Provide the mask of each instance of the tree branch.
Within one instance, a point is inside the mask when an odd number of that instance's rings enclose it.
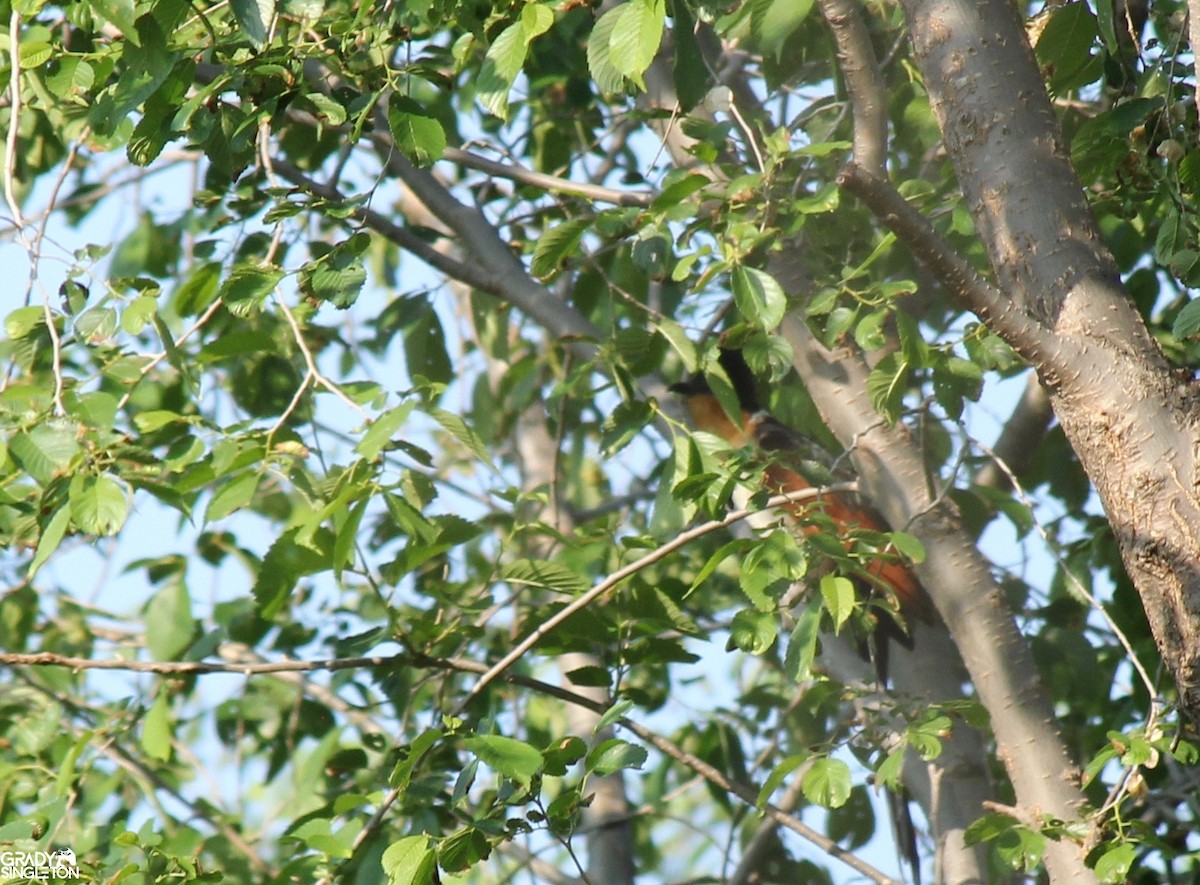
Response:
[[[1029,314],[1014,304],[999,290],[988,283],[940,236],[927,219],[911,206],[887,180],[855,162],[850,162],[838,177],[838,185],[861,199],[872,211],[934,274],[951,295],[995,329],[1023,356],[1036,366],[1043,366],[1063,359],[1060,350],[1062,345]]]
[[[552,192],[569,194],[600,202],[606,202],[625,207],[647,207],[655,197],[654,193],[623,191],[588,182],[579,182],[528,169],[515,163],[503,163],[491,160],[460,148],[447,147],[443,154],[443,159],[484,173],[490,176],[510,180],[519,184],[540,188]]]
[[[856,164],[876,175],[885,176],[887,140],[886,92],[873,49],[869,33],[859,13],[859,5],[853,0],[819,0],[820,10],[833,35],[837,48],[838,65],[843,75],[853,114],[853,157]]]

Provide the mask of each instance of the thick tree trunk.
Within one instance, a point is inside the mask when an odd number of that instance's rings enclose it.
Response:
[[[1055,413],[1102,500],[1129,573],[1140,594],[1160,650],[1175,678],[1182,704],[1194,721],[1200,722],[1200,493],[1200,395],[1189,373],[1174,373],[1125,294],[1112,260],[1098,234],[1080,183],[1069,164],[1053,109],[1016,8],[1012,4],[950,0],[904,0],[915,55],[959,181],[1002,292],[1038,335],[1002,332],[1012,346],[1032,361],[1051,397]]]

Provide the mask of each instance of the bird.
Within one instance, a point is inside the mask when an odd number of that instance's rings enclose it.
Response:
[[[735,392],[740,414],[732,417],[725,409],[703,373],[697,372],[669,387],[670,391],[683,396],[695,427],[717,435],[736,448],[752,448],[767,458],[762,481],[768,492],[775,494],[819,488],[839,479],[825,449],[815,439],[783,424],[763,408],[758,396],[756,379],[740,350],[720,348],[717,359]],[[896,604],[896,617],[877,620],[872,642],[862,643],[859,651],[872,662],[881,685],[887,686],[888,645],[894,641],[912,650],[911,634],[905,625],[911,617],[930,624],[937,623],[936,611],[912,569],[895,556],[883,555],[867,563],[857,583],[867,595],[891,594]],[[849,549],[849,534],[856,530],[890,531],[886,521],[853,494],[823,491],[814,502],[797,503],[789,508],[801,533],[811,535],[823,530],[820,523],[809,518],[808,509],[816,506],[830,519]],[[897,845],[911,870],[915,885],[921,885],[917,832],[911,816],[907,791],[903,789],[888,797]]]
[[[717,435],[735,448],[751,448],[766,459],[763,475],[764,488],[773,495],[820,487],[838,479],[827,451],[813,438],[783,424],[763,408],[758,396],[756,379],[740,350],[721,348],[717,358],[736,395],[741,413],[735,417],[727,413],[703,373],[694,373],[668,389],[683,396],[695,428]],[[933,605],[909,565],[894,554],[883,552],[865,565],[859,578],[872,596],[896,603],[899,632],[885,626],[889,639],[895,639],[910,648],[904,619],[915,617],[929,624],[935,620]],[[854,531],[890,532],[886,521],[852,492],[821,493],[814,502],[797,503],[789,508],[801,533],[811,536],[824,530],[821,521],[811,518],[814,510],[830,519],[848,548]]]

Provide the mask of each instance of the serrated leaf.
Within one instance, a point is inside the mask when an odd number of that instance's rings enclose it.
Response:
[[[387,114],[388,123],[397,147],[417,166],[427,166],[440,159],[447,145],[446,134],[440,122],[415,101],[395,92],[389,100]]]
[[[490,453],[477,433],[467,425],[464,419],[460,416],[436,407],[428,410],[428,414],[460,442],[465,445],[484,463],[491,469],[496,469]]]
[[[258,312],[266,298],[284,276],[282,269],[272,266],[237,265],[219,289],[219,295],[231,313],[244,319]]]
[[[609,39],[610,45],[609,61],[616,70],[644,89],[642,75],[652,62],[662,41],[665,19],[665,0],[632,0],[620,8],[621,14]]]
[[[500,774],[529,788],[532,779],[540,770],[544,761],[541,752],[525,742],[509,737],[497,735],[478,735],[465,739],[465,746],[483,762]]]
[[[892,532],[888,536],[893,547],[907,559],[914,563],[925,562],[925,549],[922,543],[915,536],[902,532]]]
[[[380,453],[393,439],[412,411],[414,404],[410,402],[386,411],[374,419],[355,448],[356,452],[368,461],[376,459]]]
[[[845,577],[828,574],[822,577],[820,583],[820,591],[826,609],[833,618],[835,633],[840,631],[842,627],[855,610],[856,606],[856,595],[853,583]]]
[[[613,738],[600,743],[588,753],[585,765],[588,771],[600,776],[606,776],[624,769],[641,769],[648,755],[644,748],[619,739]]]
[[[21,67],[28,70],[39,67],[49,61],[53,54],[53,47],[48,42],[34,40],[20,43],[19,52]]]
[[[334,539],[328,531],[322,529],[314,533],[309,543],[305,545],[297,543],[298,529],[294,528],[284,533],[271,545],[264,557],[253,587],[252,592],[262,618],[272,618],[281,611],[300,578],[331,568],[333,564],[331,551]]]
[[[873,407],[891,422],[895,421],[903,405],[903,396],[906,390],[909,367],[908,361],[898,353],[892,353],[880,361],[871,372],[867,380],[867,391]]]
[[[78,474],[72,478],[69,493],[72,519],[81,532],[96,536],[110,536],[116,534],[124,524],[129,512],[130,500],[125,487],[113,477],[107,475],[93,476]]]
[[[576,597],[587,591],[590,586],[587,581],[574,571],[558,563],[543,560],[521,559],[507,565],[501,570],[500,577],[511,584],[520,584],[545,588]]]
[[[544,232],[536,244],[531,263],[531,270],[534,275],[544,279],[555,273],[563,260],[575,251],[583,235],[591,227],[592,221],[585,219],[571,219]]]
[[[1183,340],[1200,334],[1200,299],[1194,299],[1184,306],[1177,315],[1173,324],[1172,333],[1177,340]]]
[[[486,110],[502,119],[507,118],[508,96],[523,65],[528,51],[528,41],[524,25],[519,21],[506,27],[488,49],[477,80],[477,99]]]
[[[890,753],[879,766],[875,773],[876,783],[883,785],[890,789],[896,789],[900,786],[906,749],[906,745],[902,745]]]
[[[848,765],[840,760],[826,757],[822,757],[814,760],[803,776],[801,784],[803,794],[809,801],[827,808],[839,808],[849,799],[851,791],[851,773]]]
[[[80,449],[75,428],[65,422],[50,421],[16,434],[9,441],[10,453],[26,471],[39,483],[45,485],[69,467]]]
[[[731,276],[732,287],[735,301],[741,314],[747,321],[766,331],[774,329],[782,320],[787,308],[787,298],[782,288],[774,278],[762,270],[739,265],[734,270]]]
[[[625,5],[617,5],[605,12],[596,22],[588,39],[587,48],[588,67],[600,93],[614,93],[623,91],[625,87],[625,77],[615,66],[612,61],[610,44],[616,27],[624,13]]]
[[[436,855],[431,846],[430,838],[425,835],[415,835],[402,838],[391,844],[383,853],[381,860],[382,867],[387,877],[387,885],[434,885],[438,880],[436,873]]]
[[[345,249],[334,249],[323,258],[306,263],[300,270],[299,281],[301,290],[306,296],[333,304],[338,309],[347,309],[355,303],[366,280],[366,269],[359,257]]]
[[[345,107],[332,97],[320,92],[312,92],[304,94],[304,99],[311,104],[317,115],[324,123],[334,126],[340,126],[346,122],[347,116]]]
[[[259,477],[256,471],[247,471],[227,482],[213,495],[206,510],[204,520],[206,524],[218,521],[249,504],[257,490]]]
[[[243,31],[256,47],[261,47],[266,41],[269,31],[270,24],[275,14],[275,0],[231,0],[231,7],[235,17]]]
[[[1020,826],[1019,822],[1014,818],[1006,814],[998,813],[994,813],[985,815],[971,823],[964,832],[964,841],[967,846],[972,846],[995,839]]]
[[[529,3],[521,9],[521,23],[526,35],[527,40],[531,40],[544,33],[554,24],[554,11],[550,5],[542,3]]]
[[[749,654],[758,655],[765,654],[774,644],[777,637],[778,627],[774,614],[753,609],[746,609],[735,613],[731,623],[729,644]]]

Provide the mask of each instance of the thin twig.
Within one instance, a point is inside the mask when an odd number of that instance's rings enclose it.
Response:
[[[20,57],[20,39],[21,17],[14,3],[10,18],[9,50],[10,64],[9,88],[10,94],[10,117],[9,128],[6,134],[6,153],[4,171],[4,184],[5,198],[15,226],[18,231],[24,228],[25,222],[16,196],[15,181],[15,169],[18,153],[17,146],[21,106],[20,83],[21,72]]]
[[[629,577],[696,539],[745,519],[763,509],[771,509],[791,503],[812,499],[831,492],[852,492],[857,490],[857,483],[842,483],[819,489],[806,489],[769,498],[764,508],[750,508],[733,511],[721,519],[709,521],[683,533],[635,561],[616,571],[541,624],[481,677],[456,708],[455,715],[459,715],[470,701],[557,626]]]
[[[544,189],[552,192],[569,194],[626,207],[644,207],[649,205],[655,197],[654,193],[625,191],[591,183],[573,181],[556,176],[528,169],[516,163],[501,163],[460,148],[447,147],[442,158],[456,164],[479,171],[491,176]]]

